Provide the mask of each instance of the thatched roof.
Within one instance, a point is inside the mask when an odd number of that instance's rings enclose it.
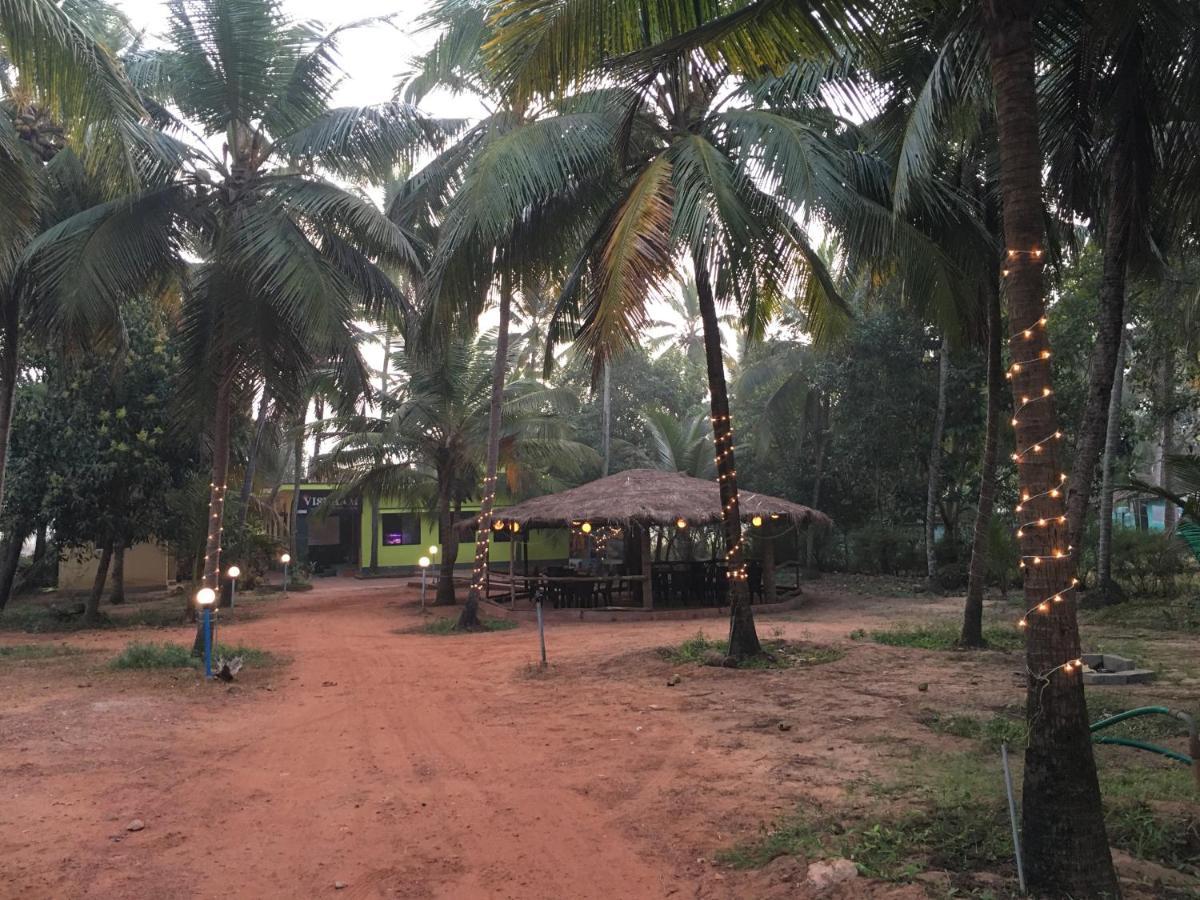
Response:
[[[639,524],[672,525],[682,516],[690,525],[714,524],[721,522],[721,503],[717,481],[690,477],[681,473],[647,469],[634,469],[617,473],[559,493],[537,497],[498,511],[495,515],[506,522],[517,521],[523,528],[560,527],[586,521],[596,525],[618,525]],[[783,499],[742,490],[738,492],[741,517],[749,522],[754,516],[789,520],[797,525],[830,526],[831,520],[823,513]]]

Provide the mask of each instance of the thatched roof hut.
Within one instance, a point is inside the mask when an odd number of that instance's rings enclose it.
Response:
[[[495,514],[507,523],[516,522],[523,528],[562,527],[585,521],[598,525],[673,525],[681,517],[694,526],[720,523],[722,506],[717,481],[691,477],[681,473],[648,469],[634,469],[621,472],[557,493],[534,498],[499,511]],[[748,522],[758,515],[764,519],[784,519],[799,526],[828,526],[832,522],[826,515],[809,507],[776,497],[740,490],[739,495],[740,516]]]

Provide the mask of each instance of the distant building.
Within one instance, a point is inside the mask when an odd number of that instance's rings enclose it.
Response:
[[[371,552],[371,502],[356,498],[327,509],[322,508],[335,487],[331,484],[301,483],[296,542],[297,556],[316,571],[352,574],[369,566]],[[436,514],[385,498],[380,504],[378,562],[380,570],[400,573],[415,570],[420,557],[429,555],[429,547],[444,545]],[[533,529],[516,534],[515,558],[519,566],[565,563],[570,549],[567,529]],[[489,561],[497,566],[509,561],[511,532],[492,532]],[[469,569],[473,562],[473,536],[463,537],[461,531],[457,566]],[[280,489],[275,507],[285,523],[292,503],[291,486]],[[479,503],[463,504],[461,518],[470,519],[477,515]],[[497,507],[496,516],[503,518],[503,507]]]
[[[1142,531],[1161,532],[1165,530],[1167,501],[1161,498],[1148,497],[1126,492],[1116,492],[1114,496],[1113,511],[1113,520],[1116,525],[1128,528],[1135,528]]]

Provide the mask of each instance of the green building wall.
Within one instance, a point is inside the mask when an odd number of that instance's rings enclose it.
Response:
[[[429,547],[437,545],[441,553],[437,517],[425,511],[419,511],[385,499],[380,505],[380,517],[389,513],[419,513],[421,521],[421,543],[397,546],[384,546],[382,526],[379,533],[378,565],[382,568],[416,567],[420,556],[429,555]],[[566,529],[532,529],[521,544],[525,549],[531,565],[566,561],[568,555],[568,533]],[[369,566],[371,555],[371,508],[369,500],[364,499],[361,522],[360,568]],[[508,566],[510,543],[495,540],[494,532],[489,545],[489,563],[495,566]],[[474,546],[474,534],[464,535],[460,531],[460,543],[457,561],[457,566],[469,568],[473,560]],[[465,505],[462,512],[476,512],[479,504]],[[517,566],[521,565],[521,549],[518,547]],[[435,564],[438,557],[432,557]]]

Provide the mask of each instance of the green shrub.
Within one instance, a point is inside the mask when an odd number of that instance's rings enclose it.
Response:
[[[1114,579],[1139,595],[1176,596],[1181,590],[1181,578],[1188,569],[1189,556],[1185,545],[1175,536],[1157,532],[1146,532],[1131,528],[1114,528],[1112,539],[1112,570]]]
[[[117,669],[185,668],[195,666],[198,661],[192,657],[190,648],[177,644],[135,641],[128,643],[124,649],[111,663],[112,668]]]
[[[904,530],[880,523],[872,523],[848,535],[850,546],[850,568],[854,571],[869,574],[894,574],[914,571],[921,568],[920,562],[922,558],[919,543],[908,530]]]
[[[112,668],[119,669],[197,668],[203,665],[202,659],[191,655],[191,647],[178,644],[134,641],[127,644],[124,649],[110,664]],[[240,655],[247,666],[264,666],[273,664],[279,661],[273,654],[260,649],[243,645],[228,645],[219,644],[213,648],[212,657],[214,666],[220,658],[231,659]]]

